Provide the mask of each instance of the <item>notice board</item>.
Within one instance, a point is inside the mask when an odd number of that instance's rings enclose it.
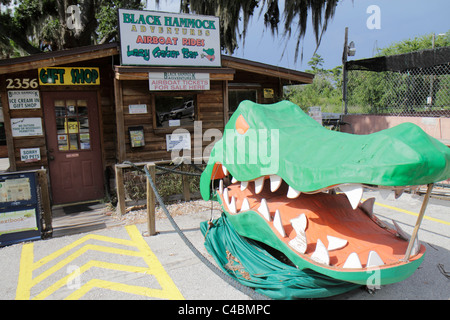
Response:
[[[40,218],[41,216],[37,185],[36,171],[5,173],[0,174],[0,246],[4,246],[25,241],[37,240],[41,238],[41,223]]]

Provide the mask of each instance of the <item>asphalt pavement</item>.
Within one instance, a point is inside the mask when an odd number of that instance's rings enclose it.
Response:
[[[201,300],[218,301],[224,305],[230,301],[249,303],[252,297],[235,288],[205,265],[183,241],[165,217],[156,221],[157,236],[145,236],[147,224],[111,227],[91,232],[18,244],[0,248],[0,300],[29,299],[61,300],[65,299],[82,300],[177,300],[184,299],[192,301]],[[411,277],[399,283],[383,286],[373,293],[360,289],[325,300],[450,300],[450,201],[431,199],[419,233],[419,239],[427,248],[425,260]],[[406,194],[395,201],[392,194],[385,201],[375,192],[365,192],[364,197],[376,196],[375,212],[380,219],[390,223],[394,219],[408,235],[412,233],[423,197]],[[200,223],[212,217],[210,210],[187,215],[175,216],[176,222],[195,248],[207,259],[215,264],[203,245],[203,237],[199,227]],[[189,312],[187,303],[186,308],[178,312]],[[207,312],[207,309],[198,309],[197,312]],[[220,213],[215,211],[212,216],[217,217]]]

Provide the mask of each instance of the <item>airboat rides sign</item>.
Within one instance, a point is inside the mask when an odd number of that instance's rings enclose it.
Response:
[[[190,66],[221,67],[220,50],[220,30],[218,17],[181,14],[150,11],[119,9],[119,21],[121,45],[121,57],[123,65],[171,66]]]

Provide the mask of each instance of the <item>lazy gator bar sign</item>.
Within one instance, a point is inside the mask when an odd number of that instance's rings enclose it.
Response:
[[[119,9],[119,20],[121,51],[121,60],[123,65],[171,66],[190,66],[221,67],[220,52],[220,38],[219,17],[149,11],[143,11],[123,9]]]

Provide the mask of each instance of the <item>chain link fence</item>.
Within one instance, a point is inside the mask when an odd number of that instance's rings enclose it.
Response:
[[[416,68],[399,71],[384,71],[380,72],[357,70],[348,70],[348,113],[385,115],[406,116],[431,117],[450,117],[450,63],[424,68]]]

